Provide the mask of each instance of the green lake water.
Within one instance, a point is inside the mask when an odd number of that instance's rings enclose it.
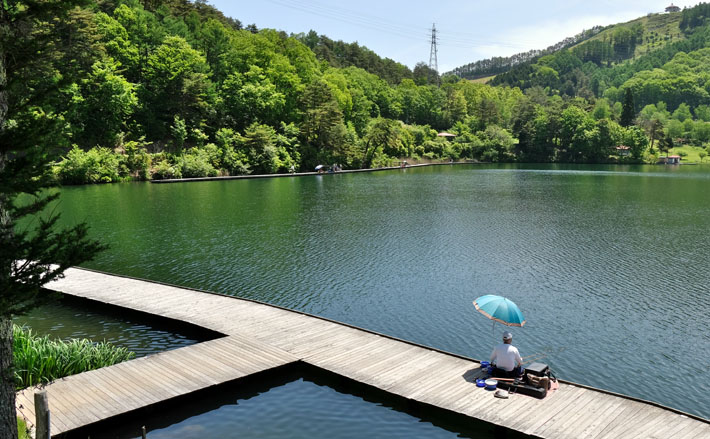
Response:
[[[511,329],[523,356],[546,350],[555,350],[545,361],[562,378],[661,403],[710,418],[710,264],[710,166],[552,166],[460,165],[355,174],[171,184],[136,183],[64,188],[59,206],[65,223],[87,220],[94,234],[112,247],[87,267],[254,299],[331,318],[419,343],[485,360],[504,329],[477,312],[471,302],[483,294],[501,294],[515,301],[528,319],[524,328]]]

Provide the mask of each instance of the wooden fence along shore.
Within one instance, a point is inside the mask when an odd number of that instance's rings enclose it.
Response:
[[[659,405],[563,381],[557,391],[542,400],[514,393],[509,399],[494,398],[493,393],[477,387],[473,379],[479,374],[479,363],[469,359],[314,316],[248,300],[80,269],[68,269],[65,278],[47,286],[50,290],[190,323],[221,333],[224,337],[64,378],[46,386],[51,414],[51,433],[60,434],[200,390],[300,361],[420,404],[424,404],[542,438],[710,438],[710,421]],[[35,418],[33,387],[17,393],[17,411],[33,424]]]

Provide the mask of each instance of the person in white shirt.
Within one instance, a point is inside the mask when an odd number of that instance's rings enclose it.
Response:
[[[519,377],[522,373],[522,359],[517,348],[512,345],[512,334],[507,331],[503,333],[503,343],[502,343],[495,347],[491,355],[490,362],[494,367],[493,376],[508,378],[514,378]]]

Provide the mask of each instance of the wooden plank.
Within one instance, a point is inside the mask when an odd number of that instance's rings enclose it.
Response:
[[[643,425],[643,426],[631,432],[628,439],[636,438],[640,439],[650,437],[651,433],[658,430],[662,427],[669,423],[674,423],[676,420],[666,416],[663,410],[659,410],[654,417]]]
[[[606,427],[602,430],[594,437],[598,439],[609,438],[614,438],[616,434],[626,426],[641,409],[642,405],[635,401],[627,401],[629,404],[624,404],[622,409],[618,411],[617,415],[608,423]]]
[[[691,424],[682,428],[680,428],[676,431],[673,434],[674,439],[677,438],[681,439],[686,438],[690,439],[701,438],[706,438],[710,436],[703,436],[700,434],[702,430],[706,430],[707,424],[701,422],[690,418],[686,418],[691,421]]]
[[[696,422],[692,419],[685,416],[680,415],[671,422],[667,422],[663,427],[653,433],[650,437],[661,439],[666,439],[671,437],[675,439],[675,434],[680,431],[685,429]]]
[[[33,396],[34,388],[30,388],[16,393],[16,404],[17,410],[21,412],[27,420],[28,420],[34,425],[36,418],[34,410],[34,401],[30,399],[29,395]],[[21,406],[23,408],[18,408]]]
[[[622,427],[617,429],[617,436],[626,437],[630,437],[634,435],[634,432],[643,428],[650,422],[659,417],[661,414],[659,410],[652,406],[647,406],[642,403],[639,411],[635,414],[633,418],[628,420]]]
[[[82,391],[76,388],[72,389],[71,383],[60,381],[56,381],[45,387],[48,397],[51,411],[57,410],[65,416],[64,418],[71,424],[78,425],[82,425],[86,422],[96,422],[102,418],[94,412],[95,408],[86,398]]]
[[[51,385],[46,387],[48,396],[50,409],[52,417],[56,417],[58,421],[66,426],[70,429],[76,428],[82,425],[85,425],[85,422],[95,422],[99,420],[98,418],[94,418],[82,412],[77,413],[77,407],[73,400],[69,399],[63,392],[54,391]]]
[[[243,350],[238,351],[234,351],[226,349],[220,349],[220,346],[211,345],[213,346],[205,346],[204,351],[207,355],[211,355],[216,360],[223,362],[238,371],[242,376],[250,374],[262,369],[265,362],[264,360],[258,360],[254,358],[250,358],[249,354]]]
[[[298,358],[285,351],[260,343],[240,337],[234,336],[230,336],[219,342],[207,342],[210,347],[214,347],[224,354],[228,353],[232,355],[233,360],[248,370],[257,369],[270,368],[295,361]]]
[[[156,355],[153,361],[161,364],[164,368],[169,369],[176,374],[181,375],[181,381],[195,388],[210,387],[219,383],[212,378],[202,374],[198,371],[194,370],[191,364],[182,358],[176,359],[167,359]]]
[[[471,385],[475,387],[475,383],[468,382],[464,376],[468,368],[467,362],[454,358],[450,358],[447,364],[437,371],[436,376],[432,378],[429,382],[423,383],[414,391],[410,394],[409,398],[427,400],[434,399],[439,392],[448,390],[459,385]]]
[[[556,416],[556,421],[550,422],[544,425],[540,429],[536,430],[536,434],[543,437],[559,437],[561,432],[577,421],[582,416],[586,416],[588,411],[587,406],[594,401],[596,396],[595,392],[585,389],[582,395],[571,404],[562,409]]]
[[[125,367],[126,362],[109,367],[103,368],[102,372],[118,386],[126,390],[126,394],[130,394],[131,400],[147,401],[152,399],[155,395],[148,390],[136,381],[141,378],[132,373],[132,369],[136,366]],[[147,374],[151,372],[151,367],[142,368],[143,373]],[[171,370],[162,376],[164,377],[175,374],[175,372]],[[157,386],[153,386],[153,392],[158,391]],[[175,384],[176,389],[180,384],[178,380]]]
[[[413,393],[428,382],[434,381],[436,376],[447,364],[449,359],[438,353],[434,353],[433,362],[427,367],[418,372],[415,373],[404,378],[389,389],[391,391],[404,397],[410,398]]]
[[[222,382],[230,381],[236,378],[243,376],[242,372],[235,368],[219,361],[217,359],[207,355],[200,355],[196,348],[183,350],[179,359],[183,364],[190,365],[191,370],[206,377],[212,378],[214,384],[218,384]]]
[[[520,423],[532,420],[533,422],[525,429],[524,433],[530,435],[536,435],[536,430],[555,417],[557,413],[562,410],[570,404],[574,403],[575,400],[584,393],[584,389],[577,387],[570,386],[565,393],[564,388],[562,385],[553,399],[547,405],[544,399],[542,404],[526,414],[526,417],[520,416],[517,421],[512,424],[514,429]]]
[[[502,425],[506,426],[510,424],[517,418],[518,414],[530,409],[534,409],[540,406],[541,400],[531,396],[514,393],[509,397],[509,401],[508,405],[499,409],[496,414],[500,420],[501,424]]]
[[[620,398],[602,393],[595,392],[596,398],[594,402],[588,406],[584,419],[579,420],[561,433],[568,437],[585,437],[588,430],[592,429],[594,424],[599,422],[600,418],[605,419],[621,403]]]
[[[710,438],[710,424],[695,420],[696,425],[693,429],[688,431],[684,431],[680,434],[679,439],[704,438]]]
[[[105,374],[103,368],[94,371],[94,376],[99,377],[102,383],[102,390],[111,398],[112,404],[115,408],[117,406],[126,411],[132,410],[134,407],[127,403],[127,393],[125,387],[118,387],[111,378],[111,377]]]
[[[99,420],[103,419],[113,413],[114,409],[109,401],[110,397],[105,393],[100,390],[102,383],[98,376],[94,375],[88,380],[84,379],[83,374],[79,374],[73,376],[62,385],[55,388],[57,392],[71,394],[82,401],[76,407],[83,411],[89,411],[96,415]]]

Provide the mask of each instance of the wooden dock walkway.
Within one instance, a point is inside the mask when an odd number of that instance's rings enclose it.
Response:
[[[65,278],[47,286],[51,290],[191,323],[222,333],[225,337],[149,356],[58,380],[46,387],[49,398],[53,434],[63,433],[182,395],[295,362],[300,361],[419,403],[425,404],[541,438],[710,438],[710,421],[655,404],[563,381],[553,394],[542,400],[520,395],[505,399],[494,398],[493,393],[476,387],[471,380],[478,375],[479,363],[469,359],[314,316],[248,300],[79,269],[69,269]],[[32,388],[18,392],[17,410],[30,421],[34,420]]]
[[[192,177],[157,180],[150,180],[151,183],[159,184],[214,181],[233,180],[240,180],[274,178],[299,177],[308,176],[350,174],[353,173],[367,173],[394,170],[398,170],[425,167],[434,166],[445,166],[471,164],[490,164],[490,162],[466,161],[459,161],[455,162],[428,163],[414,164],[408,164],[404,167],[399,166],[375,168],[354,169],[342,170],[335,172],[301,172],[274,174],[251,174],[228,176],[204,177]]]

